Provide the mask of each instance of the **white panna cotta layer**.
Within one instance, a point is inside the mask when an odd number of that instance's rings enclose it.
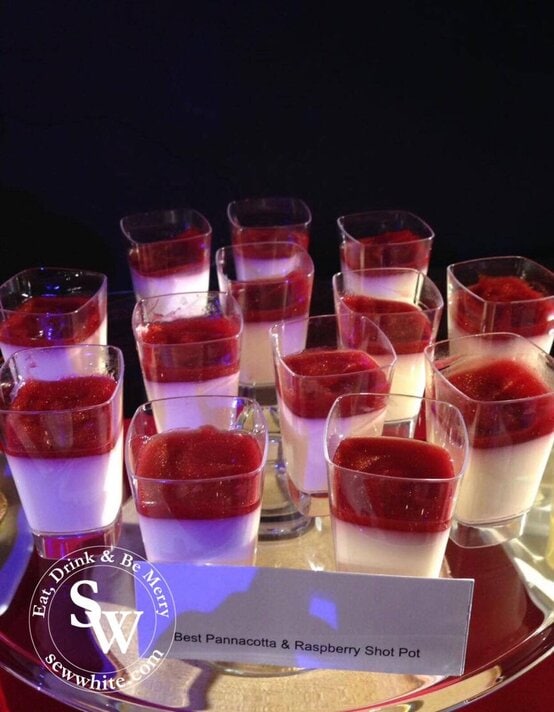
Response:
[[[208,290],[209,286],[209,265],[198,270],[175,272],[163,277],[151,277],[143,275],[132,268],[130,270],[134,289],[137,299],[170,294],[178,294],[186,292],[204,292]]]
[[[139,524],[148,560],[158,562],[185,561],[193,564],[254,565],[261,507],[248,514],[225,518],[192,520],[186,519],[155,518],[139,515]]]
[[[264,259],[248,257],[240,255],[235,255],[235,262],[237,279],[244,281],[285,277],[293,271],[297,261],[297,257],[295,256],[277,258],[272,257]]]
[[[186,396],[209,395],[236,395],[238,391],[239,373],[237,372],[228,376],[200,381],[159,382],[159,381],[144,380],[146,392],[149,400]]]
[[[282,399],[278,397],[279,414],[283,452],[288,474],[298,490],[307,493],[324,493],[328,491],[327,466],[325,458],[324,445],[326,418],[307,418],[296,415],[283,403]],[[383,413],[370,420],[366,414],[344,419],[343,431],[351,436],[374,435],[380,434],[384,417]]]
[[[152,381],[144,379],[145,387],[148,399],[154,401],[163,399],[161,403],[154,403],[153,410],[159,432],[184,426],[191,427],[199,427],[205,423],[209,411],[203,412],[202,404],[198,402],[188,402],[186,414],[182,412],[183,407],[182,403],[173,403],[164,399],[207,395],[214,395],[237,396],[239,386],[239,371],[231,375],[202,381],[164,382]],[[220,426],[226,428],[230,425],[226,419]],[[209,416],[214,425],[213,416]],[[225,418],[224,412],[221,418]]]
[[[554,434],[549,434],[526,442],[494,448],[476,448],[470,447],[467,468],[462,481],[455,511],[455,518],[462,523],[471,524],[499,522],[511,518],[528,510],[535,500],[544,471],[554,443]]]
[[[413,304],[413,297],[417,292],[417,285],[419,276],[417,271],[411,272],[400,272],[382,276],[377,276],[373,274],[367,276],[351,269],[343,263],[342,270],[345,275],[345,282],[348,286],[348,291],[357,294],[366,294],[376,298],[390,299],[393,294],[395,299],[404,300]]]
[[[423,397],[426,382],[425,359],[423,352],[411,354],[398,354],[393,373],[390,391],[394,393]],[[421,403],[417,400],[412,401],[406,400],[391,401],[387,418],[391,420],[407,418],[412,418],[418,414]]]
[[[294,414],[279,399],[279,410],[283,452],[288,474],[299,491],[313,493],[324,492],[328,490],[326,463],[324,455],[324,433],[326,418],[303,418]]]
[[[244,384],[271,385],[275,383],[275,375],[271,342],[269,330],[275,322],[270,321],[262,322],[244,322],[241,347],[240,366],[240,381]]]
[[[122,501],[123,460],[122,456],[123,434],[120,435],[114,448],[106,454],[68,458],[31,458],[6,455],[21,501],[25,503],[24,510],[31,529],[37,533],[66,533],[85,532],[110,525],[118,515]]]
[[[268,330],[277,322],[273,321],[253,322],[244,322],[241,347],[240,366],[240,383],[246,385],[275,385],[275,371],[271,337]],[[305,346],[307,333],[307,319],[299,317],[291,319],[285,319],[287,354],[303,350]]]
[[[332,517],[332,523],[336,564],[337,570],[364,573],[429,577],[439,577],[449,536],[449,529],[438,532],[407,532],[360,526]]]

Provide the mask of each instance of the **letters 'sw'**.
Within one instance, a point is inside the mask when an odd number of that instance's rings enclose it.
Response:
[[[84,580],[75,583],[71,588],[70,595],[74,604],[86,612],[87,622],[79,621],[76,615],[72,613],[70,619],[72,626],[82,628],[93,628],[96,637],[103,653],[107,654],[116,642],[121,653],[126,654],[143,611],[130,610],[104,611],[96,601],[83,595],[79,591],[80,586],[88,585],[94,593],[98,593],[98,585],[96,581],[90,580]],[[107,623],[111,636],[107,636],[102,623],[103,618]],[[128,620],[131,615],[135,619]],[[126,636],[124,629],[128,629]]]

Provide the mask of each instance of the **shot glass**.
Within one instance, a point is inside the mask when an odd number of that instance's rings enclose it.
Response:
[[[122,352],[114,346],[83,344],[20,350],[12,355],[0,369],[0,435],[10,469],[39,554],[45,558],[58,559],[86,546],[116,544],[119,536],[123,473],[123,385],[124,367]]]
[[[206,218],[194,209],[182,208],[169,210],[160,210],[126,216],[121,219],[120,226],[128,244],[128,261],[136,299],[168,294],[209,290],[212,227]]]
[[[50,267],[29,268],[14,275],[0,286],[0,347],[4,360],[8,359],[14,351],[24,348],[69,345],[84,343],[107,344],[107,278],[104,274],[78,269]]]
[[[391,392],[423,397],[426,382],[424,349],[436,339],[444,304],[440,291],[424,273],[406,268],[376,268],[336,273],[332,279],[335,311],[351,310],[366,316],[379,326],[389,339],[397,356],[391,387]],[[413,291],[407,296],[404,288],[399,287],[400,283],[390,279],[390,272],[407,277],[401,284],[413,283]],[[418,399],[399,400],[394,402],[406,406],[411,405],[420,410]],[[409,412],[398,412],[397,417],[410,416]]]
[[[307,250],[309,245],[310,230],[312,218],[310,209],[301,199],[290,197],[262,197],[260,198],[250,198],[233,201],[228,204],[227,213],[231,236],[232,245],[247,243],[272,242],[295,242]]]
[[[427,370],[427,395],[452,403],[460,410],[467,426],[469,439],[469,458],[456,509],[453,536],[462,546],[478,546],[498,543],[520,534],[526,514],[535,500],[554,441],[554,359],[526,338],[510,333],[490,333],[444,340],[431,345],[425,351]]]
[[[253,565],[255,559],[263,486],[263,471],[267,449],[267,425],[261,408],[257,402],[245,398],[226,396],[191,396],[144,403],[136,410],[128,430],[125,455],[127,470],[138,515],[140,529],[148,560],[155,562],[184,562],[194,564]],[[180,421],[167,429],[158,427],[154,412],[154,405],[173,408],[180,416]],[[202,423],[189,415],[202,412]]]
[[[331,522],[336,568],[341,571],[404,576],[440,577],[457,497],[467,461],[468,441],[466,428],[460,411],[449,403],[401,394],[350,393],[339,397],[331,408],[325,430],[325,456],[328,470]],[[413,421],[400,424],[393,413],[401,410],[414,413]],[[418,406],[404,404],[406,400],[417,402]]]
[[[480,333],[503,332],[516,333],[531,340],[545,351],[550,352],[554,338],[554,273],[538,263],[521,256],[504,256],[476,259],[452,264],[447,267],[447,292],[448,338],[456,338]]]
[[[275,242],[271,243],[253,243],[221,247],[216,253],[216,266],[220,291],[231,293],[240,305],[243,316],[243,336],[241,349],[240,380],[242,392],[270,404],[275,402],[275,377],[269,329],[277,321],[306,317],[309,313],[313,286],[314,266],[312,259],[304,249],[295,243]],[[245,260],[258,259],[258,267],[245,266]]]
[[[342,394],[361,391],[388,392],[396,360],[395,352],[389,340],[375,324],[365,317],[354,312],[345,312],[339,315],[324,315],[279,322],[270,329],[276,372],[276,386],[283,451],[291,497],[296,506],[304,515],[315,516],[328,514],[327,474],[324,453],[324,434],[326,418],[335,399]]]
[[[214,395],[237,396],[239,387],[240,357],[242,330],[242,315],[239,304],[230,294],[212,291],[159,296],[139,300],[133,309],[132,325],[147,397],[149,401],[186,396]],[[160,427],[165,430],[171,426],[168,417],[172,417],[172,409],[164,408],[159,411]]]
[[[372,268],[393,267],[411,268],[427,274],[434,235],[432,228],[419,217],[409,212],[400,210],[382,210],[343,215],[337,221],[340,239],[339,255],[342,272]],[[391,271],[390,279],[397,283],[397,287],[401,289],[404,284],[408,296],[414,289],[408,273],[394,275]]]

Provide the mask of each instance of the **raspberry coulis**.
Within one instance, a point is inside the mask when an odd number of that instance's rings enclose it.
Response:
[[[448,452],[437,445],[414,439],[390,437],[351,437],[341,441],[333,457],[334,465],[348,469],[344,472],[336,469],[333,479],[335,491],[333,499],[333,515],[355,525],[410,532],[439,532],[449,527],[451,518],[452,500],[456,486],[453,464]],[[375,477],[363,477],[350,470],[376,475]],[[436,482],[428,483],[428,479],[445,481],[438,486]]]
[[[387,393],[389,388],[387,377],[377,362],[368,354],[362,350],[348,349],[309,348],[303,351],[285,356],[283,361],[293,374],[302,378],[292,377],[285,372],[279,379],[278,388],[283,401],[295,415],[308,418],[325,418],[337,397],[344,394],[354,392]]]
[[[240,245],[251,243],[260,243],[283,242],[295,243],[307,250],[309,245],[309,233],[306,229],[295,228],[273,227],[244,227],[233,229],[233,244]],[[251,254],[260,256],[256,249]]]
[[[501,359],[481,361],[469,368],[443,375],[456,389],[472,400],[468,400],[450,392],[445,397],[460,409],[472,436],[473,447],[489,448],[525,442],[552,433],[554,429],[554,392],[524,363],[505,358]],[[437,397],[441,398],[441,383],[437,381]]]
[[[57,381],[28,380],[18,390],[8,410],[1,415],[6,419],[6,453],[21,457],[54,458],[81,457],[104,454],[114,448],[120,429],[120,422],[114,415],[110,400],[116,389],[116,383],[110,376],[81,376],[65,378]],[[41,418],[35,411],[56,412],[52,418]]]
[[[199,271],[209,264],[209,251],[205,248],[209,246],[210,234],[195,227],[191,227],[167,239],[146,243],[136,243],[129,252],[130,264],[135,271],[147,277],[159,277],[181,272],[194,272]]]
[[[68,345],[83,342],[99,328],[101,319],[98,305],[91,301],[91,295],[46,295],[29,297],[0,324],[0,342],[27,347],[39,345]],[[71,319],[71,315],[81,310],[78,320]],[[67,319],[59,318],[64,315],[68,315]],[[91,304],[84,308],[88,301]]]
[[[283,319],[305,316],[309,311],[312,287],[312,278],[299,270],[295,270],[284,277],[233,282],[230,288],[232,294],[240,305],[245,322],[254,322],[279,321]]]
[[[244,432],[222,430],[207,425],[193,429],[178,429],[154,435],[145,442],[137,440],[131,444],[136,460],[135,472],[138,479],[138,512],[145,516],[159,518],[206,519],[230,517],[247,514],[259,507],[261,496],[261,478],[257,472],[262,464],[262,454],[254,436]]]
[[[351,269],[386,267],[406,267],[421,270],[426,268],[428,260],[428,249],[421,236],[408,229],[384,232],[376,235],[358,237],[353,241],[346,241],[343,245],[346,261]]]
[[[342,299],[343,303],[350,309],[371,319],[377,324],[390,340],[397,354],[421,353],[432,340],[432,328],[429,320],[422,310],[413,304],[396,300],[391,300],[355,294],[346,294]]]
[[[152,322],[141,329],[140,336],[142,351],[142,367],[147,380],[162,382],[204,381],[233,374],[239,369],[240,344],[237,338],[241,327],[239,319],[220,315],[211,315]]]
[[[545,333],[554,322],[554,304],[546,300],[549,295],[544,291],[535,287],[524,279],[516,276],[487,276],[481,275],[476,283],[468,287],[470,294],[460,290],[456,293],[453,311],[455,320],[463,330],[469,333],[481,333],[485,327],[487,331],[502,331],[516,333],[523,336],[533,336]],[[473,295],[480,299],[475,299]]]

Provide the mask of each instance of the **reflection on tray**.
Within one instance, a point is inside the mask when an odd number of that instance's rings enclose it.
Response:
[[[14,483],[3,456],[0,456],[0,490],[5,496],[7,500],[7,511],[0,524],[0,615],[2,615],[9,606],[26,569],[33,549],[33,539],[25,516],[18,499]]]

